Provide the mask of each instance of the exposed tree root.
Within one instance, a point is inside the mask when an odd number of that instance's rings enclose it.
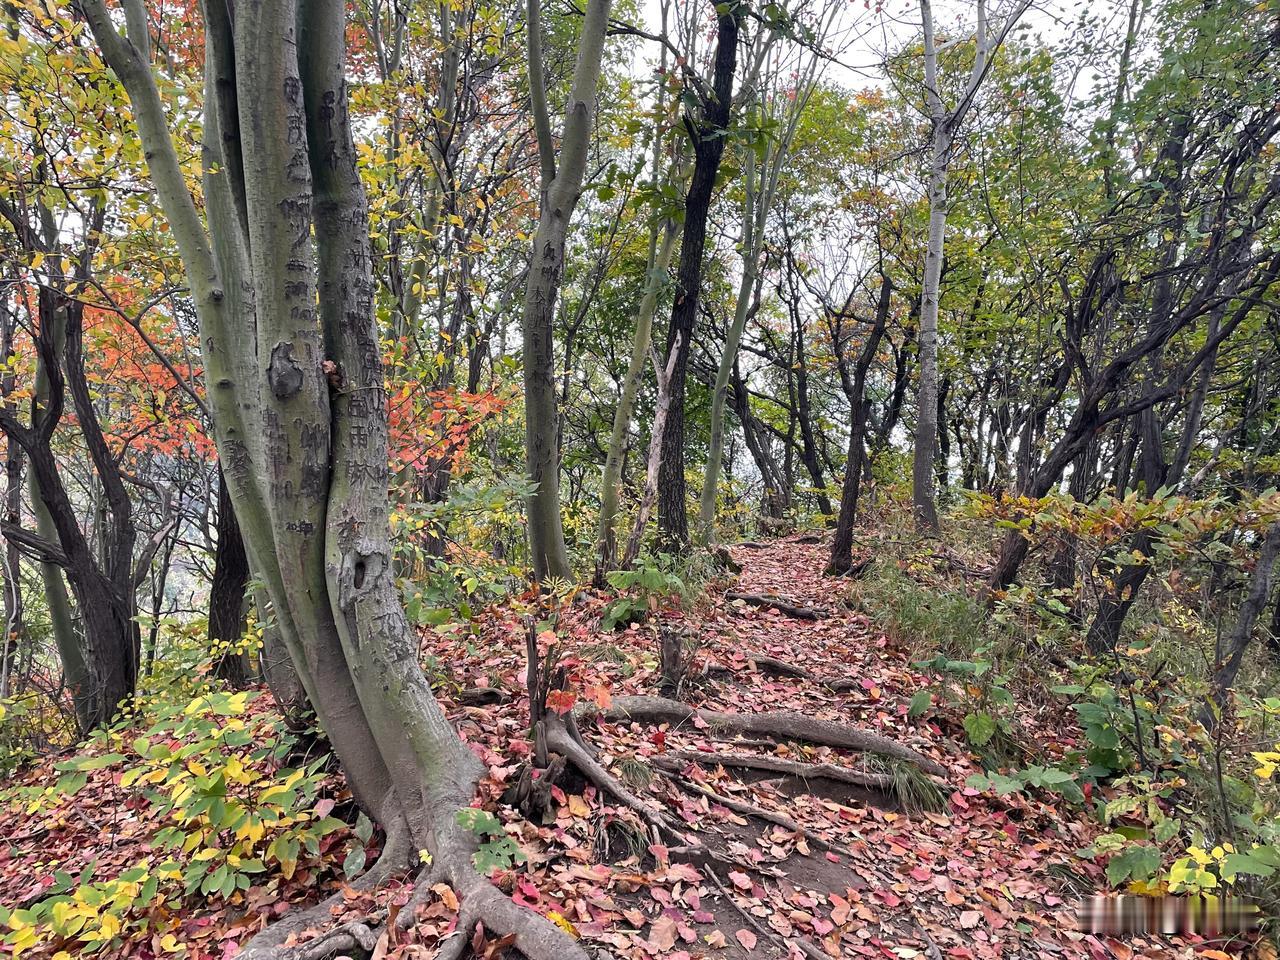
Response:
[[[805,669],[796,665],[765,655],[751,653],[746,655],[747,662],[752,664],[761,672],[776,676],[806,679],[812,679],[812,675]],[[716,664],[710,665],[704,673],[731,673],[733,669]]]
[[[393,813],[383,853],[374,865],[349,886],[362,891],[373,890],[408,866],[413,849],[425,848],[432,856],[431,867],[418,875],[411,898],[395,919],[395,927],[404,931],[416,922],[416,907],[430,899],[431,888],[438,883],[447,883],[459,900],[458,935],[446,942],[439,956],[459,955],[470,942],[470,931],[481,922],[487,933],[510,938],[512,945],[527,960],[589,960],[586,951],[560,929],[539,914],[516,905],[476,870],[472,858],[478,843],[476,835],[458,824],[452,814],[464,804],[459,799],[474,786],[469,783],[431,785],[418,799],[420,806],[413,818]],[[341,891],[313,907],[286,915],[256,935],[238,955],[243,960],[327,960],[351,951],[372,951],[390,922],[386,909],[372,908],[367,916],[328,929],[334,914],[347,900]],[[323,931],[308,941],[294,942],[302,935],[317,929]],[[398,811],[401,807],[388,804],[387,810]]]
[[[413,895],[394,923],[402,931],[414,926],[416,908],[430,899],[431,889],[436,883],[448,883],[460,902],[456,934],[443,942],[438,958],[460,957],[470,944],[470,932],[481,922],[488,934],[510,938],[511,945],[527,960],[588,960],[587,952],[543,916],[516,905],[476,871],[470,858],[475,848],[475,836],[451,823],[441,823],[435,833],[436,854],[432,867],[417,878]],[[286,945],[288,941],[331,920],[333,908],[345,901],[341,892],[309,909],[290,915],[258,934],[238,955],[241,960],[325,960],[353,950],[373,951],[388,923],[387,911],[379,907],[360,920],[350,921],[303,942]],[[354,884],[359,890],[373,889],[395,871],[381,869],[381,861]]]
[[[551,715],[548,719],[546,730],[546,740],[548,748],[566,759],[599,790],[610,795],[642,818],[655,832],[654,841],[659,842],[663,833],[686,839],[671,820],[650,804],[645,802],[605,769],[587,750],[579,738],[575,738],[563,722]]]
[[[737,813],[764,821],[806,838],[818,848],[852,856],[851,852],[844,847],[826,840],[820,833],[804,826],[786,815],[765,809],[757,805],[725,796],[701,784],[680,778],[676,783],[684,790],[704,796],[715,803]],[[655,764],[672,772],[679,772],[686,764],[667,758],[655,758]]]
[[[768,549],[769,545],[758,541],[746,540],[736,544],[737,547],[748,549],[759,550]]]
[[[741,601],[750,605],[766,609],[776,609],[790,617],[806,620],[817,620],[825,616],[823,612],[815,608],[797,604],[787,599],[771,594],[754,594],[731,591],[726,593],[726,599],[733,601]]]
[[[460,690],[456,698],[460,704],[468,706],[481,706],[505,703],[511,699],[511,695],[505,691],[494,687],[471,687]]]
[[[804,837],[817,849],[827,851],[857,860],[861,859],[858,854],[847,846],[829,841],[820,833],[799,823],[786,815],[765,809],[755,804],[722,795],[708,787],[685,779],[678,779],[677,784],[688,792],[703,796],[728,810],[769,823]],[[889,884],[894,882],[877,868],[870,865],[882,882]],[[674,765],[658,764],[672,770]]]
[[[926,945],[926,954],[929,960],[943,960],[943,955],[938,945],[927,929],[913,910],[910,915],[913,924],[919,931]]]
[[[873,789],[891,790],[894,784],[893,777],[887,774],[865,773],[834,764],[801,762],[778,757],[748,754],[690,751],[671,751],[666,756],[679,761],[746,769],[757,769],[778,772],[804,781],[818,779],[825,779]]]
[[[781,677],[790,677],[808,680],[819,684],[834,692],[845,692],[859,688],[859,683],[851,680],[828,680],[817,677],[805,668],[770,656],[752,653],[747,655],[747,660],[763,673]],[[702,676],[725,675],[733,675],[735,671],[731,667],[715,663],[709,663],[703,668]]]
[[[861,579],[872,566],[874,559],[873,555],[868,555],[856,561],[849,557],[831,561],[824,570],[824,574],[829,577],[844,578],[854,580]]]
[[[881,735],[791,711],[772,711],[755,714],[733,713],[697,708],[685,703],[660,697],[624,696],[614,698],[610,708],[599,713],[607,720],[681,724],[695,719],[721,730],[765,736],[778,740],[792,740],[880,754],[912,762],[930,774],[945,776],[948,771],[940,764],[909,747]]]
[[[327,926],[333,920],[333,910],[345,902],[345,894],[341,890],[311,907],[290,912],[255,935],[239,952],[237,960],[320,960],[355,949],[372,950],[378,938],[378,927],[385,916],[378,911],[361,921],[350,922],[323,932],[315,938],[286,946],[289,941],[310,930]],[[406,844],[389,833],[383,852],[373,866],[349,886],[360,891],[373,890],[407,867]],[[403,835],[407,840],[407,828],[402,818],[394,836]]]
[[[722,546],[716,546],[711,549],[711,553],[716,562],[721,569],[735,574],[742,573],[743,566],[734,559],[728,549]]]

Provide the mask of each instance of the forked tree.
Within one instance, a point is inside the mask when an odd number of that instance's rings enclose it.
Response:
[[[204,3],[206,49],[203,158],[205,215],[203,219],[184,178],[152,70],[144,0],[126,0],[119,20],[102,0],[80,0],[101,52],[128,92],[156,191],[182,255],[199,320],[204,373],[219,454],[253,569],[264,582],[285,644],[360,806],[388,830],[386,849],[370,881],[428,851],[432,866],[421,882],[447,881],[460,896],[463,929],[481,920],[489,933],[514,934],[516,948],[533,960],[585,958],[584,951],[547,920],[515,906],[477,873],[471,861],[476,839],[454,816],[471,802],[482,765],[449,724],[419,666],[417,638],[406,619],[393,573],[388,514],[388,416],[377,327],[366,197],[357,171],[344,72],[345,5],[338,0],[264,0],[253,4]],[[265,930],[242,955],[271,956],[291,932],[327,919],[305,914]],[[346,927],[331,933],[336,952],[357,945],[358,932]]]
[[[930,172],[928,182],[929,222],[921,292],[919,335],[919,380],[913,462],[913,505],[918,529],[936,534],[940,525],[934,495],[934,464],[938,443],[938,376],[937,359],[938,313],[948,207],[948,181],[957,132],[969,111],[990,68],[993,54],[1030,4],[1027,0],[1017,0],[1004,22],[1002,30],[993,37],[988,29],[986,1],[978,0],[974,63],[958,103],[949,109],[944,105],[939,88],[938,45],[935,36],[931,5],[927,0],[920,0],[924,50],[924,81],[931,131]]]

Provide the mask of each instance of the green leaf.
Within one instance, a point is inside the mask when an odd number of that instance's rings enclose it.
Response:
[[[363,870],[366,862],[366,852],[364,846],[355,846],[349,852],[344,860],[342,867],[345,875],[349,878],[353,878]]]
[[[353,831],[356,836],[363,844],[367,844],[371,838],[373,830],[373,824],[365,814],[362,812],[359,814]]]
[[[117,753],[108,753],[97,756],[82,757],[57,765],[59,769],[84,772],[101,770],[128,760],[125,755]]]
[[[1272,845],[1259,845],[1254,847],[1249,851],[1249,855],[1258,861],[1273,867],[1280,867],[1280,850]]]
[[[1150,878],[1160,867],[1161,859],[1159,850],[1154,847],[1141,845],[1131,847],[1112,857],[1107,866],[1106,871],[1107,881],[1115,887],[1127,879],[1141,881]]]
[[[1245,874],[1261,877],[1269,877],[1275,873],[1274,867],[1257,859],[1249,853],[1236,853],[1226,854],[1220,868],[1221,879],[1230,883],[1238,874]]]
[[[1100,725],[1088,725],[1085,729],[1086,736],[1092,745],[1103,750],[1116,750],[1119,746],[1119,738],[1113,727]]]
[[[930,691],[926,689],[921,689],[915,694],[910,702],[908,713],[908,717],[913,719],[922,715],[929,709],[932,704],[932,695]]]
[[[995,719],[989,714],[984,712],[970,713],[964,719],[963,724],[969,740],[974,746],[982,746],[989,742],[996,732],[997,726]]]

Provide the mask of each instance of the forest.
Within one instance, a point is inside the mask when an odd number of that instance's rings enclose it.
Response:
[[[1280,922],[1280,4],[1266,0],[9,0],[0,7],[0,586],[0,955],[31,960],[458,960],[1277,959]]]

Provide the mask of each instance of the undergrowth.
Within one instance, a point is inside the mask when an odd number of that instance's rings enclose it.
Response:
[[[1028,793],[1079,807],[1103,828],[1098,841],[1076,854],[1105,864],[1108,884],[1135,893],[1238,893],[1258,900],[1264,916],[1275,916],[1280,892],[1280,698],[1275,695],[1280,676],[1264,626],[1225,710],[1213,706],[1209,681],[1246,578],[1228,544],[1218,548],[1216,503],[1191,509],[1184,503],[1136,502],[1132,497],[1091,528],[1075,503],[1041,508],[1033,530],[1037,545],[1018,585],[987,603],[981,589],[993,558],[984,549],[993,537],[978,529],[991,515],[969,509],[949,519],[947,541],[873,536],[864,547],[875,559],[863,578],[847,586],[846,603],[880,625],[929,681],[909,707],[912,716],[929,714],[965,739],[985,771],[968,784],[1001,795]],[[1109,568],[1100,558],[1117,555],[1131,530],[1159,522],[1167,545],[1145,560],[1152,568],[1114,649],[1090,655],[1084,641],[1095,606],[1111,587]],[[1079,558],[1075,586],[1053,585],[1066,529]],[[1180,528],[1177,517],[1195,518]]]

